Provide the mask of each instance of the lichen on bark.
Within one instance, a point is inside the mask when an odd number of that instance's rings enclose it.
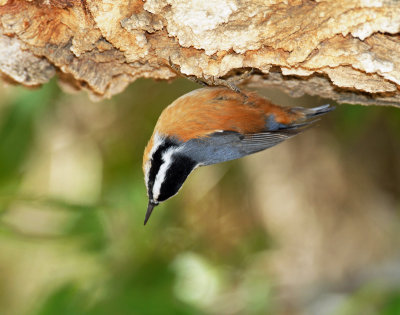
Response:
[[[130,83],[141,77],[166,80],[174,78],[180,74],[210,81],[214,78],[233,79],[236,74],[249,69],[255,69],[246,83],[250,86],[279,88],[293,95],[312,94],[330,98],[340,102],[400,106],[400,2],[393,0],[353,0],[333,1],[311,0],[222,0],[217,2],[197,0],[135,0],[125,1],[115,0],[1,0],[0,8],[0,74],[9,81],[29,86],[41,85],[57,74],[63,86],[67,85],[75,89],[84,89],[97,98],[109,97],[120,92]]]

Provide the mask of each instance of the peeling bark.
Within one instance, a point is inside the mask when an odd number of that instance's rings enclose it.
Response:
[[[0,0],[0,73],[4,78],[26,86],[33,86],[45,83],[57,73],[62,86],[88,90],[92,96],[99,98],[108,97],[120,92],[130,83],[141,77],[168,80],[181,74],[216,83],[215,78],[234,79],[239,74],[250,68],[255,69],[245,84],[251,86],[280,88],[294,96],[305,94],[319,95],[344,103],[374,104],[400,106],[400,0],[344,0],[340,1],[304,0],[225,0],[213,1],[191,0],[132,0],[128,1],[98,0]]]

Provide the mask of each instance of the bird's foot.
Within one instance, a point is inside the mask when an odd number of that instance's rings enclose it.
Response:
[[[180,67],[172,63],[171,58],[169,58],[169,64],[172,69],[176,72],[180,74],[190,80],[198,84],[205,86],[224,86],[230,89],[235,92],[240,94],[245,97],[245,100],[247,100],[248,96],[240,90],[236,84],[250,77],[253,72],[253,68],[242,73],[239,77],[234,80],[224,79],[214,76],[210,76],[201,78],[191,75],[182,74]]]

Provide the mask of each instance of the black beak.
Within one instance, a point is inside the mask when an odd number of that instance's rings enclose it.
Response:
[[[145,217],[144,224],[145,226],[150,217],[155,206],[157,206],[157,204],[150,201],[149,200],[147,211]]]

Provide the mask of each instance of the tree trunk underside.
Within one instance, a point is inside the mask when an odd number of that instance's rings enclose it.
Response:
[[[121,92],[130,83],[141,77],[168,80],[182,75],[208,82],[217,82],[221,79],[233,81],[246,71],[253,70],[243,84],[250,86],[279,88],[294,96],[309,94],[333,99],[340,103],[400,106],[400,0],[343,0],[339,1],[297,0],[229,0],[209,1],[187,0],[130,0],[0,0],[0,74],[4,80],[26,86],[39,86],[57,75],[61,86],[68,90],[86,89],[93,98],[101,99]]]

